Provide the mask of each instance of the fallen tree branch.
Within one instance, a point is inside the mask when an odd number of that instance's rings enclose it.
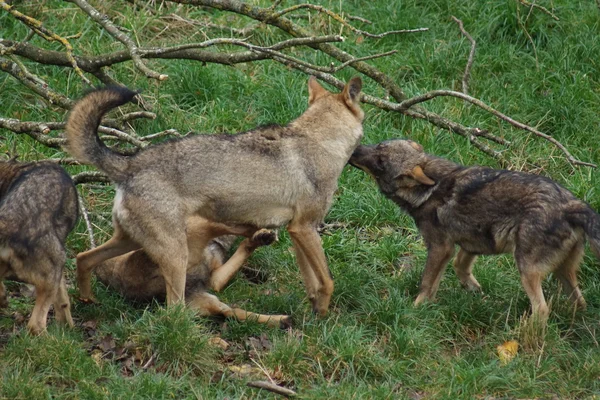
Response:
[[[560,20],[557,16],[546,8],[535,3],[535,1],[532,3],[526,0],[518,0],[521,4],[527,7],[536,8],[548,15],[555,20],[558,21]],[[596,0],[598,3],[600,8],[600,0]]]
[[[477,99],[460,92],[445,90],[434,90],[419,96],[417,96],[402,102],[397,105],[398,111],[409,108],[416,104],[441,96],[450,96],[460,98],[469,102],[479,107],[518,128],[525,130],[545,139],[553,144],[561,150],[565,155],[570,163],[574,165],[579,165],[597,168],[596,164],[581,161],[574,158],[564,145],[549,135],[543,133],[534,128],[517,121],[498,111]]]
[[[468,85],[470,77],[470,72],[472,65],[474,61],[474,57],[476,48],[476,42],[472,37],[464,28],[463,22],[459,19],[454,16],[450,16],[458,25],[461,32],[471,43],[471,47],[467,63],[465,69],[462,81],[462,92],[468,95]]]
[[[58,41],[66,48],[66,55],[73,69],[88,86],[92,86],[91,82],[87,79],[78,65],[76,60],[73,55],[73,48],[67,39],[66,39],[44,27],[41,21],[26,15],[17,10],[11,5],[7,4],[4,0],[0,0],[0,7],[25,24],[34,32],[47,41]]]
[[[248,386],[257,388],[267,390],[280,395],[287,397],[294,397],[298,394],[294,391],[275,384],[268,381],[252,381],[247,383]]]
[[[102,14],[88,3],[84,0],[67,0],[74,3],[85,12],[96,22],[102,26],[110,35],[127,47],[134,65],[143,73],[148,77],[161,81],[167,79],[168,75],[158,73],[148,68],[143,62],[140,56],[138,47],[133,40],[118,29],[118,27],[113,24],[107,16]]]
[[[61,94],[51,89],[49,85],[37,76],[29,72],[24,66],[20,65],[16,62],[10,60],[0,56],[0,70],[7,72],[37,94],[46,99],[49,103],[58,105],[63,108],[68,109],[74,104],[72,100]]]
[[[81,213],[85,222],[87,231],[88,233],[90,244],[90,248],[92,249],[96,247],[96,245],[93,233],[93,229],[90,221],[89,216],[87,209],[84,204],[83,199],[83,198],[78,192],[78,202]]]
[[[398,30],[387,31],[379,34],[375,34],[356,28],[350,24],[340,15],[322,6],[310,4],[298,4],[277,12],[273,12],[266,22],[279,18],[286,14],[302,9],[310,9],[327,15],[355,33],[372,38],[382,38],[389,35],[397,34],[421,32],[428,31],[430,28],[422,28]]]

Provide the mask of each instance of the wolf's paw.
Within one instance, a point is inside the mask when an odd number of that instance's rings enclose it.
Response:
[[[98,304],[97,300],[93,297],[89,296],[91,297],[78,297],[79,302],[83,303],[84,304]]]
[[[251,237],[250,242],[253,247],[265,246],[269,245],[278,240],[277,231],[266,229],[260,229]]]
[[[283,318],[279,321],[279,325],[280,329],[285,330],[289,329],[293,327],[293,320],[291,316],[286,316],[288,317]]]

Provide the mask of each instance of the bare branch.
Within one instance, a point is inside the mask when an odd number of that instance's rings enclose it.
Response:
[[[133,62],[138,69],[148,77],[161,81],[167,79],[168,75],[164,74],[160,74],[148,68],[143,62],[140,56],[138,47],[132,39],[119,30],[117,26],[113,24],[107,16],[102,14],[88,3],[84,0],[68,0],[74,3],[91,17],[96,22],[102,26],[111,36],[122,43],[127,46]]]
[[[270,391],[274,393],[279,394],[286,397],[294,397],[298,394],[294,391],[275,384],[268,381],[252,381],[247,383],[248,386],[254,387]]]
[[[169,129],[167,130],[141,137],[140,140],[143,141],[150,141],[157,138],[164,137],[174,136],[175,137],[180,137],[184,136],[182,135],[175,129]]]
[[[83,216],[84,221],[85,221],[88,234],[90,243],[90,248],[95,248],[96,246],[95,239],[94,241],[93,229],[90,221],[88,212],[84,204],[82,196],[78,193],[78,202],[81,213]]]
[[[535,44],[524,23],[521,21],[520,12],[519,8],[517,6],[517,19],[519,26],[520,26],[527,37],[532,46],[534,54],[536,65],[536,69],[539,70],[539,63],[537,54],[537,50]],[[528,16],[526,18],[525,22],[526,22],[533,9],[533,5],[529,10]],[[521,0],[516,0],[519,1]]]
[[[37,20],[18,11],[4,1],[0,0],[0,7],[11,14],[11,15],[25,24],[32,29],[32,31],[48,41],[58,41],[66,48],[66,55],[74,70],[88,86],[92,86],[91,82],[87,79],[78,65],[76,60],[73,55],[73,48],[67,39],[60,36],[44,27],[41,21]]]
[[[594,164],[581,161],[574,158],[564,145],[549,135],[543,133],[534,128],[517,121],[496,110],[479,100],[460,92],[444,90],[434,90],[419,96],[414,97],[398,104],[394,107],[399,111],[409,108],[416,104],[441,96],[450,96],[460,98],[469,102],[479,107],[518,128],[528,131],[551,142],[563,152],[571,164],[576,165],[580,165],[594,167],[598,167]]]
[[[420,32],[428,31],[430,28],[423,28],[399,30],[390,31],[379,34],[375,34],[356,28],[350,24],[340,15],[322,6],[310,4],[298,4],[277,12],[272,13],[266,22],[277,19],[286,14],[296,11],[300,9],[307,8],[327,15],[352,31],[363,36],[373,38],[382,38],[389,35],[398,34]]]
[[[471,36],[464,28],[463,22],[459,19],[453,16],[451,17],[458,25],[461,32],[471,43],[471,48],[468,59],[467,65],[466,65],[462,81],[462,89],[463,93],[468,94],[468,85],[470,77],[470,72],[474,59],[475,52],[476,48],[476,42]]]
[[[47,100],[52,104],[56,104],[63,108],[68,109],[73,105],[73,101],[65,96],[51,89],[48,84],[35,75],[31,73],[21,65],[21,66],[16,62],[0,57],[0,69],[10,74],[22,83],[27,87]]]
[[[526,0],[518,0],[521,4],[527,7],[536,8],[540,10],[548,15],[555,20],[558,21],[560,20],[556,15],[544,7],[539,5],[535,4],[535,1],[532,3]],[[596,0],[599,5],[600,8],[600,0]]]

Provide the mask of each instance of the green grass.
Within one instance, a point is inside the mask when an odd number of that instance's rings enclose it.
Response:
[[[27,336],[22,316],[30,312],[34,299],[19,294],[19,284],[10,284],[10,307],[0,311],[0,398],[276,398],[272,394],[245,386],[248,380],[266,379],[260,368],[304,398],[366,399],[379,398],[587,398],[600,395],[600,348],[598,341],[600,306],[600,262],[587,253],[579,276],[589,309],[573,315],[555,280],[547,279],[543,285],[553,309],[546,333],[536,336],[522,317],[530,309],[511,256],[480,257],[473,271],[483,288],[483,296],[463,291],[451,268],[444,275],[436,303],[413,308],[426,251],[413,221],[377,192],[376,185],[361,172],[347,167],[340,180],[339,190],[326,222],[340,224],[323,235],[323,243],[336,284],[330,312],[324,319],[312,316],[287,234],[281,231],[279,243],[257,251],[248,263],[269,277],[259,286],[237,276],[219,297],[225,302],[263,313],[288,313],[294,316],[295,328],[285,331],[229,320],[199,318],[182,309],[166,310],[159,304],[131,304],[99,283],[93,285],[100,304],[88,305],[73,301],[74,329],[63,329],[50,320],[48,336]],[[526,21],[528,10],[520,6],[519,17],[531,39],[517,19],[517,1],[389,1],[382,2],[344,1],[342,11],[374,21],[360,27],[375,32],[403,28],[430,27],[429,32],[365,40],[359,44],[352,33],[340,47],[359,56],[397,49],[395,56],[368,61],[393,77],[411,96],[435,89],[459,89],[470,46],[449,16],[459,17],[478,44],[470,85],[470,93],[513,118],[536,127],[558,139],[579,159],[600,163],[598,140],[600,132],[600,11],[594,2],[543,1],[538,4],[554,9],[559,22],[535,9]],[[183,61],[149,61],[151,67],[170,76],[164,83],[147,80],[128,62],[115,67],[111,73],[132,88],[140,88],[158,116],[156,120],[135,122],[134,129],[142,136],[173,127],[181,132],[237,132],[270,122],[285,123],[302,113],[307,102],[306,76],[269,61],[229,67]],[[512,146],[502,150],[510,169],[527,170],[551,177],[600,210],[599,177],[597,170],[571,167],[560,152],[549,143],[503,123],[474,106],[467,106],[456,99],[438,98],[424,106],[465,125],[482,127],[512,142]],[[462,163],[498,166],[497,162],[471,146],[464,138],[424,123],[366,106],[364,144],[407,136],[423,144],[427,151]],[[94,54],[122,49],[70,3],[50,0],[41,4],[15,1],[17,9],[43,20],[46,26],[66,36],[82,32],[82,39],[72,39],[76,52]],[[140,42],[154,44],[202,40],[200,32],[178,24],[163,32],[165,22],[132,9],[126,2],[107,1],[104,10],[118,23],[136,31]],[[33,120],[63,120],[65,111],[45,103],[7,74],[0,75],[0,116]],[[109,213],[114,192],[113,187],[80,187],[90,206],[97,241],[104,242],[112,232]],[[64,155],[39,144],[24,135],[0,131],[2,152],[16,150],[22,159],[34,160]],[[76,75],[66,69],[26,64],[57,90],[76,98],[83,89]],[[90,247],[82,220],[68,239],[67,275],[71,283],[74,277],[73,255]],[[0,37],[21,40],[28,34],[23,25],[0,13]],[[505,366],[500,362],[495,347],[513,338],[521,343],[517,357]],[[243,27],[237,18],[222,13],[184,7],[178,12],[191,16],[209,15],[221,22]],[[256,32],[252,40],[267,44],[284,37],[273,28]],[[294,55],[325,65],[331,60],[310,50],[296,49]],[[339,32],[339,26],[314,17],[312,23],[327,32]],[[218,335],[231,345],[226,351],[217,348],[208,341]],[[381,96],[385,94],[372,81],[364,78],[365,90]],[[34,37],[31,43],[60,51],[60,45]],[[323,0],[316,2],[339,12],[340,2]],[[233,371],[244,364],[254,368],[249,376]],[[251,338],[261,338],[271,345],[255,348]],[[347,80],[354,72],[347,68],[336,75]],[[175,6],[166,4],[159,13],[175,12]],[[252,1],[267,6],[269,1]]]

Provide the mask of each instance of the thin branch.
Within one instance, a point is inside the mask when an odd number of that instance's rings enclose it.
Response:
[[[167,129],[167,130],[141,137],[140,138],[141,141],[150,141],[157,138],[164,137],[174,136],[175,137],[182,137],[182,135],[175,129]]]
[[[468,94],[468,87],[470,76],[470,72],[474,59],[475,52],[476,48],[476,42],[472,37],[464,28],[463,22],[459,19],[454,16],[450,16],[458,25],[461,32],[471,43],[471,47],[467,63],[465,69],[462,81],[462,89],[463,93]]]
[[[294,397],[298,394],[296,392],[290,389],[285,388],[270,382],[266,381],[252,381],[247,383],[248,386],[257,388],[267,390],[280,395],[287,397]]]
[[[527,7],[536,8],[540,10],[548,15],[555,20],[558,21],[560,20],[556,15],[544,7],[536,4],[534,0],[533,4],[526,0],[518,0],[521,4]],[[600,0],[596,0],[599,6],[600,8]]]
[[[429,28],[423,28],[399,30],[388,31],[379,34],[375,34],[356,28],[350,24],[340,15],[322,6],[310,4],[298,4],[277,12],[272,13],[267,21],[277,19],[284,15],[301,9],[306,8],[325,14],[332,18],[355,33],[372,38],[382,38],[389,35],[429,31]]]
[[[47,41],[58,41],[66,48],[66,55],[74,70],[88,86],[92,86],[91,82],[87,79],[78,65],[76,60],[73,55],[73,49],[68,40],[51,31],[44,27],[41,21],[26,15],[16,10],[13,6],[8,4],[4,1],[0,0],[0,7],[11,14],[14,17],[32,29],[37,34]]]
[[[532,46],[534,54],[536,65],[536,70],[539,70],[539,63],[537,54],[537,50],[535,44],[524,23],[521,21],[520,12],[519,8],[517,6],[517,19],[519,26],[520,26],[527,37]],[[529,15],[533,9],[533,5],[529,8],[529,13],[527,17],[525,23],[529,17]]]
[[[52,104],[56,104],[63,108],[68,109],[75,103],[72,100],[61,94],[51,89],[47,83],[37,76],[31,73],[21,65],[15,62],[0,56],[0,69],[10,74],[30,89],[47,100]]]
[[[95,239],[94,241],[93,229],[90,221],[88,212],[84,204],[82,196],[78,193],[78,202],[81,213],[83,215],[84,221],[85,221],[88,234],[91,248],[95,248],[96,246]]]
[[[98,132],[103,133],[107,135],[115,137],[123,141],[134,145],[139,148],[143,148],[147,146],[147,144],[127,133],[117,129],[103,126],[98,126]]]
[[[576,165],[590,166],[596,168],[596,164],[581,161],[574,158],[564,145],[549,135],[543,133],[534,128],[517,121],[496,110],[479,100],[460,92],[444,90],[434,90],[419,96],[408,99],[396,105],[395,108],[399,111],[410,108],[416,104],[441,96],[448,96],[460,98],[478,106],[479,107],[518,128],[528,131],[552,143],[563,152],[571,164]]]
[[[108,16],[102,14],[88,3],[84,0],[67,0],[74,3],[92,18],[95,22],[99,24],[113,37],[125,45],[128,49],[134,64],[138,69],[148,77],[161,81],[167,79],[168,75],[164,74],[160,74],[148,68],[143,62],[140,56],[138,47],[132,39],[119,30],[119,28],[111,22]]]
[[[230,26],[226,26],[217,24],[207,21],[199,21],[187,19],[180,16],[176,14],[169,14],[160,17],[160,19],[166,20],[170,20],[184,23],[189,25],[202,27],[210,29],[220,30],[227,31],[239,36],[246,36],[256,29],[260,24],[253,24],[248,26],[244,28],[235,28]]]

